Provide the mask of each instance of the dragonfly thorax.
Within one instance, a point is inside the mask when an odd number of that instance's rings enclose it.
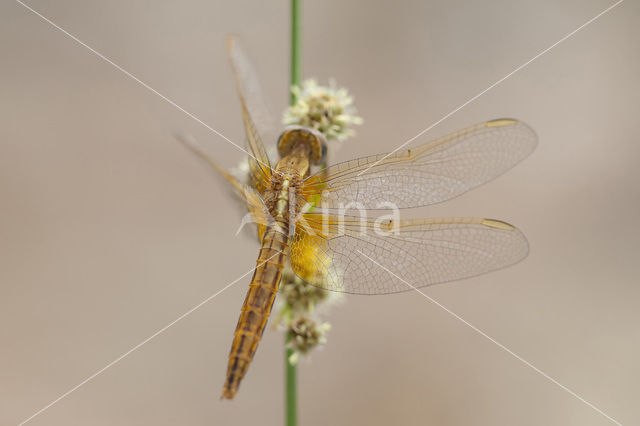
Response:
[[[298,194],[299,189],[304,177],[308,173],[309,167],[308,154],[308,150],[305,146],[300,146],[289,155],[280,161],[272,178],[269,186],[262,195],[265,204],[271,216],[277,223],[286,225],[284,228],[289,229],[289,225],[294,222],[303,205],[301,198]]]

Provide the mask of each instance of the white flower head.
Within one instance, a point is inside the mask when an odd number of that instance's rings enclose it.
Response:
[[[326,336],[330,328],[330,324],[318,322],[309,318],[302,317],[297,319],[289,325],[288,332],[291,337],[288,346],[295,351],[288,360],[292,363],[297,363],[301,355],[305,355],[311,350],[326,343]]]
[[[284,124],[291,125],[299,125],[312,128],[324,134],[328,140],[336,139],[341,141],[355,134],[354,130],[349,126],[362,124],[362,118],[356,115],[356,111],[353,105],[353,99],[345,88],[338,87],[334,80],[329,80],[329,86],[320,86],[314,78],[303,81],[302,87],[293,86],[291,90],[297,101],[285,111],[283,119]]]

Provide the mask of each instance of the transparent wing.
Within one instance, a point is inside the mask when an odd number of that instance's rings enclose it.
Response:
[[[215,162],[196,142],[193,138],[189,137],[176,135],[176,138],[193,153],[211,167],[231,185],[234,193],[241,201],[243,205],[249,213],[249,217],[242,220],[257,223],[259,241],[261,241],[267,226],[272,220],[271,216],[261,196],[256,189],[244,184],[230,174]]]
[[[292,267],[297,274],[306,281],[329,290],[356,294],[382,294],[406,291],[416,288],[467,278],[511,265],[527,256],[528,244],[523,234],[513,226],[501,221],[478,218],[446,218],[405,220],[395,223],[388,221],[377,224],[370,221],[362,222],[357,218],[324,217],[318,214],[306,214],[297,226],[290,248],[290,258]]]
[[[227,40],[227,47],[241,104],[243,117],[247,140],[247,147],[250,154],[249,161],[251,176],[254,185],[261,193],[265,188],[271,176],[271,166],[263,142],[275,143],[277,137],[274,122],[264,101],[257,77],[249,60],[237,39],[230,36]]]
[[[536,133],[525,123],[510,119],[501,119],[482,123],[408,150],[401,150],[391,154],[384,154],[352,160],[335,165],[327,169],[326,176],[314,175],[306,180],[302,192],[306,195],[324,193],[322,207],[335,210],[348,202],[358,203],[365,209],[390,208],[380,203],[391,203],[400,208],[418,207],[437,203],[450,199],[493,179],[511,168],[533,151],[537,143]]]

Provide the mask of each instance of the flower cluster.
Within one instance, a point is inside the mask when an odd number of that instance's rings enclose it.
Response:
[[[308,79],[303,82],[302,87],[294,86],[290,89],[297,101],[285,111],[283,121],[287,125],[299,125],[312,128],[324,134],[328,140],[336,139],[341,141],[356,133],[348,126],[362,124],[363,119],[355,115],[356,111],[353,105],[353,99],[348,93],[347,89],[337,87],[335,81],[330,81],[328,87],[319,85],[315,79]]]
[[[295,274],[290,267],[286,267],[283,273],[280,288],[279,308],[276,323],[283,327],[289,336],[288,347],[292,349],[293,353],[289,358],[290,363],[296,363],[301,355],[305,355],[314,348],[326,343],[326,337],[331,325],[319,319],[320,308],[324,307],[341,300],[341,293],[331,292],[310,284]]]
[[[306,355],[309,351],[317,346],[322,345],[326,343],[326,334],[330,328],[330,324],[326,322],[322,323],[318,323],[306,317],[300,317],[291,324],[288,331],[291,338],[288,344],[293,350],[293,354],[289,358],[289,362],[296,364],[301,354]]]

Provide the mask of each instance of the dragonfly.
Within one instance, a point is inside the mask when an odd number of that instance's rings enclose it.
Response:
[[[227,47],[242,111],[249,167],[249,182],[243,182],[222,168],[199,145],[187,143],[188,147],[221,174],[241,200],[257,228],[261,247],[233,338],[222,395],[226,399],[234,398],[255,354],[271,312],[286,263],[304,281],[331,291],[359,294],[389,294],[467,278],[499,269],[518,262],[527,256],[529,249],[525,235],[514,226],[501,220],[471,217],[467,218],[373,219],[383,202],[404,209],[426,206],[452,199],[503,174],[530,154],[537,146],[537,136],[530,126],[513,118],[487,121],[409,149],[355,159],[324,168],[318,167],[325,162],[327,142],[322,134],[311,128],[292,126],[285,128],[278,137],[275,124],[264,101],[255,71],[236,37],[228,37]],[[273,168],[263,142],[276,142],[280,159]],[[344,215],[344,205],[354,205],[366,213],[366,217]]]

